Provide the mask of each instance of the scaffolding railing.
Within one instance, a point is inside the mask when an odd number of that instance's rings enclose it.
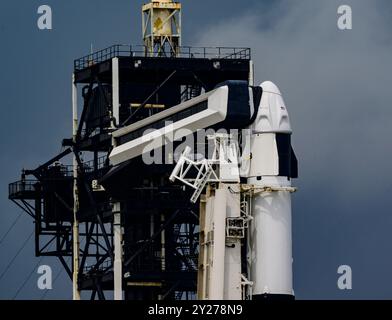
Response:
[[[96,165],[98,170],[102,169],[107,167],[109,163],[108,161],[108,157],[106,155],[104,156],[98,157],[97,162],[96,164],[94,160],[85,161],[83,164],[86,171],[87,172],[93,171],[94,170],[94,166]]]
[[[101,263],[97,265],[95,265],[95,264],[84,267],[83,272],[84,274],[89,275],[96,273],[100,273],[100,274],[104,273],[113,269],[113,265],[109,258]]]
[[[32,194],[36,192],[36,184],[39,182],[36,180],[20,180],[9,184],[9,198],[11,199],[21,195]]]
[[[16,197],[20,197],[24,195],[29,196],[36,192],[37,192],[36,186],[39,181],[31,179],[23,179],[9,184],[8,193],[10,200]],[[46,181],[52,181],[60,180],[68,178],[73,177],[73,165],[64,165],[63,164],[50,167],[51,168],[57,167],[58,171],[58,176],[45,175],[41,178]],[[105,168],[108,166],[107,156],[102,156],[97,159],[96,165],[98,170]],[[94,171],[94,160],[91,160],[83,162],[83,168],[86,173],[90,173]]]
[[[104,49],[92,53],[75,60],[74,63],[74,71],[80,71],[84,69],[116,57],[147,57],[152,56],[146,46],[140,45],[136,46],[117,44]],[[178,48],[178,52],[175,58],[188,58],[211,59],[226,59],[251,60],[251,48],[223,47],[199,47],[183,46]],[[162,53],[157,57],[171,57]]]

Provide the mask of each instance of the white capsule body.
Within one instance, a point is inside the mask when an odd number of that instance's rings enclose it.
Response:
[[[263,91],[261,101],[255,121],[250,127],[250,138],[243,155],[242,165],[246,168],[242,170],[243,176],[247,177],[248,184],[254,186],[254,193],[250,200],[250,206],[252,219],[250,225],[250,233],[248,249],[248,259],[250,275],[250,279],[253,283],[252,291],[253,299],[261,299],[273,297],[293,298],[292,263],[292,235],[291,212],[291,171],[292,159],[290,138],[291,134],[291,128],[288,113],[279,89],[271,82],[265,82],[261,84]]]

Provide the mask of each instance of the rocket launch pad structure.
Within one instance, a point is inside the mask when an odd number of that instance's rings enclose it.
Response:
[[[72,80],[73,136],[62,141],[63,152],[33,170],[23,170],[20,180],[9,185],[9,198],[35,220],[35,256],[51,256],[59,259],[74,284],[73,299],[80,299],[80,292],[89,291],[92,299],[106,299],[108,291],[113,291],[115,299],[141,300],[200,299],[254,299],[270,295],[292,298],[291,243],[291,178],[297,177],[297,165],[290,141],[291,130],[285,105],[277,87],[268,81],[258,87],[253,87],[253,67],[250,48],[198,48],[181,46],[181,5],[170,1],[155,1],[143,7],[143,28],[144,46],[115,45],[75,60]],[[249,142],[244,144],[230,136],[220,135],[206,137],[217,145],[215,158],[194,163],[187,148],[178,163],[146,164],[143,160],[143,139],[147,129],[167,132],[166,120],[174,122],[171,129],[175,132],[183,127],[194,129],[193,134],[199,129],[248,129],[251,133]],[[189,179],[183,169],[186,164],[203,169],[211,168],[207,175]]]

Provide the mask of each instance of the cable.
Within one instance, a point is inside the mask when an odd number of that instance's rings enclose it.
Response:
[[[57,274],[53,280],[53,281],[52,285],[53,287],[57,280],[63,272],[64,270],[63,266],[61,266],[61,268],[59,272]],[[45,290],[45,291],[42,295],[40,299],[40,300],[44,300],[46,296],[50,290]],[[66,261],[64,262],[69,263],[72,259],[73,258],[69,257],[68,258],[64,260]],[[81,246],[85,240],[84,237],[80,243]],[[72,301],[72,298],[71,299]]]
[[[13,296],[12,300],[15,300],[17,296],[18,296],[21,291],[25,286],[30,279],[31,277],[35,272],[38,266],[41,264],[44,257],[45,256],[42,256],[32,270],[29,275],[25,280],[23,283],[19,288],[14,296]]]
[[[34,229],[29,236],[24,242],[22,246],[17,252],[13,258],[11,260],[5,269],[0,276],[0,281],[3,277],[7,272],[18,256],[23,250],[33,235],[34,233]]]
[[[17,296],[18,296],[21,291],[25,286],[30,279],[32,275],[36,272],[38,266],[41,265],[42,262],[45,257],[46,256],[41,256],[39,260],[33,268],[32,270],[21,286],[19,288],[16,293],[12,299],[13,300],[15,300]],[[53,246],[54,242],[52,242],[49,246],[47,250],[48,250]]]
[[[3,242],[10,232],[14,227],[18,221],[19,219],[23,214],[23,212],[21,212],[17,217],[9,228],[3,236],[0,241],[0,244],[4,243]]]
[[[62,273],[63,273],[64,269],[62,266],[59,272],[58,272],[56,276],[53,280],[52,287],[56,282],[56,281]],[[44,300],[44,298],[45,298],[47,294],[50,290],[45,290],[43,294],[40,299],[40,300]]]

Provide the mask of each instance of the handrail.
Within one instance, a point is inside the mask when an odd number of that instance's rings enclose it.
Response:
[[[9,184],[9,196],[13,196],[20,193],[25,192],[35,192],[36,190],[35,185],[39,182],[36,180],[20,180],[22,181],[17,181]]]
[[[75,60],[74,63],[74,71],[80,71],[93,65],[106,61],[115,57],[151,57],[156,55],[151,54],[146,46],[141,45],[135,46],[129,45],[117,44],[92,53]],[[251,48],[221,47],[200,47],[182,46],[177,49],[176,58],[216,59],[229,59],[250,60],[251,56]],[[163,54],[156,57],[168,57]]]

